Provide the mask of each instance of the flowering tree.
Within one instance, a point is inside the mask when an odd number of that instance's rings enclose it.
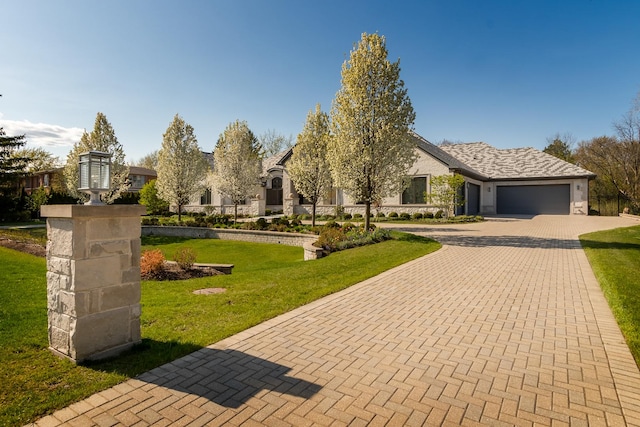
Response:
[[[78,191],[79,169],[79,158],[80,154],[90,151],[99,151],[111,153],[111,173],[110,190],[101,196],[103,203],[111,203],[117,199],[120,195],[128,190],[130,183],[128,179],[129,173],[129,167],[125,162],[125,154],[122,146],[118,141],[113,128],[103,113],[98,112],[95,121],[93,131],[90,133],[84,132],[79,142],[74,145],[67,157],[67,161],[63,171],[68,194],[78,199],[86,201],[90,197],[86,194]]]
[[[213,185],[219,194],[230,199],[234,206],[234,222],[237,221],[237,207],[249,197],[254,194],[259,182],[261,172],[260,145],[257,139],[245,121],[236,121],[229,124],[219,138],[214,151],[214,169],[211,175]]]
[[[314,111],[309,112],[302,132],[298,135],[291,159],[287,164],[287,170],[298,192],[304,195],[312,204],[312,226],[315,226],[316,212],[316,206],[320,198],[332,187],[331,173],[326,155],[327,147],[330,137],[330,127],[328,115],[321,111],[319,103]]]
[[[333,137],[328,143],[328,157],[334,182],[356,200],[365,204],[365,227],[369,227],[371,204],[377,203],[385,197],[400,192],[406,184],[403,178],[415,161],[415,142],[408,134],[413,125],[415,114],[403,82],[399,77],[400,70],[399,61],[392,63],[388,60],[385,38],[377,34],[364,33],[358,45],[351,51],[350,59],[342,65],[342,85],[334,100],[331,115]]]
[[[181,219],[182,209],[192,198],[203,190],[208,167],[207,163],[197,142],[193,127],[185,122],[177,113],[172,122],[163,135],[162,146],[158,153],[157,176],[156,186],[158,196],[162,199],[177,207],[179,222]]]

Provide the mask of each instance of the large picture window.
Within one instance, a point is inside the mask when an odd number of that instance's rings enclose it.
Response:
[[[204,193],[201,195],[200,204],[203,205],[210,205],[212,201],[212,194],[210,189],[206,189]]]
[[[413,177],[410,184],[403,192],[402,197],[402,204],[426,204],[425,195],[427,189],[427,177]]]

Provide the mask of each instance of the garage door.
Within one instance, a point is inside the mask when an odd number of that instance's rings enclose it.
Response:
[[[559,184],[557,185],[531,185],[509,186],[497,186],[497,214],[570,214],[570,188],[569,184]]]

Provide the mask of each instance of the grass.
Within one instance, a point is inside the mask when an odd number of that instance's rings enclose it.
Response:
[[[628,228],[622,228],[591,233],[580,236],[580,240],[595,274],[636,362],[640,367],[640,275],[640,225]]]
[[[199,349],[294,308],[345,288],[388,269],[438,249],[438,243],[413,235],[393,233],[397,239],[332,254],[326,258],[304,262],[302,249],[286,246],[215,240],[193,240],[159,237],[143,238],[143,249],[160,248],[169,260],[177,248],[184,246],[192,247],[198,255],[197,262],[234,263],[233,275],[170,282],[142,281],[142,343],[130,352],[115,359],[78,366],[54,356],[47,349],[47,321],[46,268],[44,259],[0,247],[0,302],[0,426],[22,425],[126,379]],[[222,287],[228,289],[225,293],[213,295],[194,295],[191,291],[209,287]]]

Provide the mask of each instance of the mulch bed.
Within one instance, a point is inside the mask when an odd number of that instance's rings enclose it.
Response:
[[[4,237],[0,237],[0,246],[6,247],[8,248],[40,257],[46,257],[46,248],[42,245],[26,242],[18,241],[10,239]]]
[[[157,275],[150,277],[142,277],[143,280],[157,280],[161,281],[170,280],[184,280],[194,278],[208,277],[218,275],[222,273],[212,268],[204,267],[193,268],[185,270],[181,269],[178,265],[166,262],[164,270]],[[10,239],[4,237],[0,237],[0,246],[26,253],[40,257],[46,257],[46,248],[42,245]]]
[[[182,269],[177,264],[171,263],[165,263],[163,270],[155,274],[141,276],[143,280],[154,280],[158,281],[175,280],[183,280],[195,278],[208,277],[223,274],[219,271],[208,267],[200,267],[188,269]]]

